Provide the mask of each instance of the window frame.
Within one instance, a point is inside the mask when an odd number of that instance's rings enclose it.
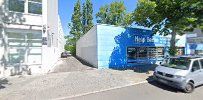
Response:
[[[195,71],[201,70],[201,65],[199,60],[195,60],[192,62],[192,66],[191,69],[193,69],[193,66],[196,61],[197,61],[199,65],[199,69],[198,69],[194,71],[190,70],[193,72],[197,72]]]
[[[202,70],[203,68],[203,59],[200,59],[199,61],[201,68]]]
[[[26,14],[31,15],[42,16],[42,14],[29,13],[29,2],[31,2],[38,3],[42,5],[42,10],[41,8],[42,12],[43,14],[43,3],[41,2],[42,3],[33,1],[25,0],[21,0],[24,1],[24,11],[23,12],[13,11],[9,9],[9,0],[6,0],[6,10],[9,12],[15,13]]]
[[[9,4],[10,0],[7,0],[6,5],[6,9],[7,7],[6,11],[7,10],[10,12],[21,13],[25,13],[26,11],[26,6],[25,6],[26,4],[26,0],[21,0],[19,1],[24,1],[23,8],[24,6],[23,11],[23,12],[16,11],[10,10],[10,2]]]
[[[130,60],[131,59],[133,58],[134,60],[137,59],[149,58],[150,59],[163,58],[164,56],[164,47],[159,46],[157,47],[149,47],[151,46],[142,47],[130,46],[126,48],[126,58]],[[146,52],[146,57],[138,57],[140,54],[139,55],[137,51],[140,51],[140,48],[145,48]],[[130,57],[128,53],[129,52],[129,48],[134,48],[136,53],[135,52],[135,57]],[[152,55],[151,57],[149,53],[151,52],[147,50],[152,49],[153,48],[155,50],[154,53],[155,51],[155,56],[153,57]],[[158,50],[159,49],[161,48],[162,50],[162,54],[160,57]]]
[[[27,0],[27,13],[30,14],[38,15],[42,15],[42,9],[43,5],[42,2],[39,2]],[[38,14],[29,12],[29,3],[40,4],[41,6],[41,14]]]
[[[23,56],[21,57],[23,57],[23,63],[27,64],[31,64],[29,61],[29,58],[27,58],[31,55],[40,55],[41,57],[41,58],[40,62],[34,63],[33,64],[42,64],[42,52],[36,53],[30,53],[29,50],[34,49],[42,50],[42,35],[41,37],[42,33],[41,32],[33,33],[28,32],[24,33],[18,32],[8,32],[6,33],[11,35],[9,36],[8,37],[8,41],[13,40],[17,41],[22,41],[21,43],[25,44],[24,45],[20,47],[19,46],[17,47],[14,45],[9,45],[8,43],[7,53],[8,51],[8,64],[11,65],[15,63],[22,63],[19,61],[13,63],[11,57],[13,55],[15,55],[10,52],[11,49],[25,49],[25,53],[24,55],[20,55],[19,57]],[[30,38],[27,36],[32,34],[34,35],[39,34],[39,37],[34,38]],[[18,35],[22,36],[22,38],[16,37],[17,38],[11,36],[14,36],[11,34],[20,34]],[[36,41],[33,43],[37,43],[41,45],[34,45],[30,46],[29,44],[34,42],[31,41]],[[20,42],[16,42],[18,43]]]

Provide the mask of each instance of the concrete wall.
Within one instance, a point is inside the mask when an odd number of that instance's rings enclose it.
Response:
[[[127,55],[127,47],[155,47],[155,46],[159,47],[159,46],[163,47],[164,45],[168,45],[166,42],[165,38],[163,38],[160,36],[156,35],[152,37],[151,35],[152,33],[153,32],[147,29],[146,29],[126,28],[113,26],[111,25],[98,25],[97,32],[98,36],[98,64],[99,68],[111,68],[115,69],[124,68],[128,66]],[[146,38],[147,37],[153,38],[154,42],[150,43],[135,43],[135,37],[136,35],[140,37]],[[156,61],[156,59],[137,59],[138,62],[149,63]]]
[[[98,65],[97,58],[97,26],[94,26],[91,30],[87,32],[84,36],[79,39],[76,44],[76,55],[80,58],[91,64],[95,67],[99,66]]]
[[[77,44],[76,53],[77,51],[77,56],[99,68],[99,69],[104,68],[108,68],[119,69],[146,64],[157,64],[162,61],[163,61],[163,57],[160,56],[167,56],[168,54],[168,49],[170,45],[170,36],[166,37],[158,34],[153,35],[151,30],[150,29],[142,28],[129,28],[119,27],[111,25],[106,25],[102,24],[104,25],[97,25],[93,27],[90,31],[78,40]],[[160,57],[141,58],[131,59],[127,59],[127,48],[129,47],[162,47],[163,49],[163,55],[157,54]],[[178,42],[177,40],[176,46],[181,47],[185,47],[185,41],[186,43],[185,35],[181,36],[177,36]],[[141,40],[137,40],[138,37]]]
[[[58,46],[59,52],[58,53],[60,54],[58,54],[60,57],[61,53],[65,51],[64,47],[66,43],[66,39],[65,38],[64,33],[61,22],[59,15],[58,18]]]
[[[3,37],[4,31],[2,30],[4,29],[0,27],[0,77],[4,76],[3,75],[4,67],[3,62],[4,62],[3,58],[4,52]],[[1,5],[0,4],[0,6],[1,6]]]
[[[97,28],[98,48],[98,67],[101,68],[111,68],[116,69],[129,67],[134,66],[136,66],[143,63],[144,64],[157,64],[163,60],[163,58],[162,57],[150,58],[136,58],[138,59],[131,61],[135,63],[129,63],[127,62],[132,62],[128,59],[127,58],[127,48],[130,47],[163,47],[164,49],[164,56],[168,55],[167,49],[170,45],[168,38],[157,34],[153,35],[151,30],[144,28],[128,28],[118,27],[110,25],[98,25]],[[185,39],[180,39],[180,41],[178,41],[176,45],[179,46],[183,46],[184,48],[185,43]],[[142,39],[143,40],[144,38],[144,42],[136,42],[136,36]],[[181,38],[183,37],[179,37],[177,38]]]
[[[55,63],[56,63],[60,56],[59,53],[60,50],[58,48],[58,34],[59,36],[58,29],[58,0],[43,0],[43,4],[45,4],[46,4],[46,6],[44,5],[43,8],[43,23],[46,27],[46,31],[43,35],[43,37],[47,37],[47,40],[48,44],[42,46],[42,64],[44,72],[46,72],[53,68]]]
[[[49,29],[48,33],[52,35],[53,39],[52,37],[52,46],[57,47],[58,41],[58,0],[47,0],[47,10],[48,8],[47,13],[47,24],[49,28]]]

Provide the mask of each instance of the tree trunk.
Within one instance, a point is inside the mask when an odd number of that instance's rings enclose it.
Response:
[[[177,51],[176,47],[175,43],[176,45],[176,32],[173,30],[172,29],[171,36],[170,47],[170,51],[169,52],[171,56],[175,56]]]
[[[170,46],[173,48],[175,48],[176,38],[176,32],[174,31],[173,30],[171,34],[172,36],[171,37]]]

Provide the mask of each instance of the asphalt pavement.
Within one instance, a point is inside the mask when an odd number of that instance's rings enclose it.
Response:
[[[152,82],[140,84],[138,85],[130,86],[118,89],[111,90],[97,93],[93,93],[88,95],[71,98],[67,99],[67,98],[63,100],[203,100],[203,86],[200,86],[196,88],[194,92],[189,94],[185,93],[184,93],[180,90],[175,89],[162,84],[160,84],[154,81],[152,81]]]

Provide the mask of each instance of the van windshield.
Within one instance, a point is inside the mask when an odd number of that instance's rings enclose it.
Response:
[[[189,69],[189,65],[191,61],[189,60],[191,59],[185,58],[171,58],[169,61],[164,64],[163,65],[163,66],[177,69],[188,70]]]

